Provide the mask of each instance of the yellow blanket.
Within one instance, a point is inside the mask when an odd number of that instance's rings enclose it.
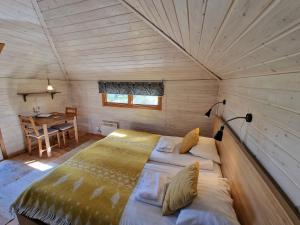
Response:
[[[107,137],[93,144],[80,152],[67,161],[41,180],[35,183],[20,195],[16,201],[12,206],[16,212],[42,221],[48,224],[66,225],[67,224],[78,225],[82,224],[87,225],[117,225],[122,215],[125,205],[139,178],[141,172],[152,150],[155,146],[160,136],[152,134],[127,130],[117,130]]]

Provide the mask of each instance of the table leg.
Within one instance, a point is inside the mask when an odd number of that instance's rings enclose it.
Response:
[[[47,124],[43,124],[43,128],[45,141],[47,154],[48,157],[51,157],[51,148],[49,138],[47,126]]]
[[[77,122],[76,115],[73,120],[74,131],[75,135],[75,139],[77,143],[79,142],[78,133]]]

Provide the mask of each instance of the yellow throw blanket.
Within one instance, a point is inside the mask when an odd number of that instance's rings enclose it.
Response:
[[[61,165],[44,178],[35,183],[21,194],[12,206],[17,213],[42,221],[48,224],[69,225],[118,225],[126,203],[138,180],[141,172],[159,138],[158,135],[127,130],[117,130],[107,137],[95,143],[83,150]]]

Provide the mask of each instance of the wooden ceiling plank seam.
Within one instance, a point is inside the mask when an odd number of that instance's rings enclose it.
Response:
[[[144,39],[133,39],[123,41],[119,42],[111,43],[104,43],[104,45],[100,45],[100,44],[95,48],[95,44],[94,43],[85,45],[86,46],[80,46],[76,47],[72,46],[73,47],[60,48],[60,51],[67,52],[77,52],[95,49],[107,49],[108,48],[119,47],[128,46],[128,44],[132,43],[136,42],[136,44],[140,44],[155,43],[160,42],[160,38],[152,37],[148,37]],[[128,42],[125,46],[125,43],[126,41]],[[152,40],[153,38],[153,42]]]
[[[90,25],[86,24],[86,26],[84,26],[85,22],[81,23],[79,23],[75,26],[75,30],[72,28],[68,30],[67,28],[63,29],[59,29],[55,28],[50,32],[55,36],[61,36],[76,33],[83,32],[91,30],[99,29],[120,25],[126,24],[133,23],[141,21],[133,17],[132,16],[131,12],[130,14],[124,14],[116,16],[112,16],[113,20],[119,19],[120,22],[112,21],[107,21],[107,24],[100,24],[99,22],[98,26]],[[79,28],[78,26],[83,26]],[[102,20],[104,19],[99,19]]]
[[[168,32],[168,30],[162,20],[160,14],[159,14],[157,9],[156,8],[155,4],[154,4],[153,0],[148,0],[150,1],[145,1],[147,6],[152,13],[153,11],[153,15],[154,17],[158,23],[159,27],[161,27],[162,30],[165,30],[168,35],[171,35]]]
[[[190,31],[189,29],[190,35],[191,48],[190,53],[197,58],[198,52],[200,48],[200,46],[202,35],[204,25],[206,9],[207,7],[207,0],[200,1],[196,0],[189,0],[188,3],[189,11]],[[201,11],[200,18],[199,16],[198,9],[200,7]],[[201,25],[201,26],[198,26],[198,23],[202,24]],[[196,11],[196,14],[192,13]],[[200,31],[199,28],[199,27],[200,27]]]
[[[181,24],[179,23],[178,16],[176,9],[176,7],[174,3],[174,0],[170,0],[171,8],[173,9],[175,22],[174,23],[179,32],[180,39],[182,40],[182,45],[180,46],[184,46],[185,42],[183,37],[181,28]],[[185,1],[187,0],[182,0]]]
[[[120,55],[131,55],[133,52],[133,54],[144,53],[140,55],[146,55],[148,54],[144,54],[145,50],[150,52],[154,50],[164,50],[169,48],[151,48],[149,49],[140,49],[133,51],[125,51],[108,53],[100,54],[103,56],[101,56],[97,54],[96,55],[90,54],[86,56],[83,56],[83,58],[96,59],[106,58],[106,56],[110,55],[110,58],[120,57]],[[72,56],[65,56],[64,58],[67,60],[73,58]],[[111,57],[111,55],[115,55],[115,57]],[[76,57],[78,58],[82,57],[81,55],[80,57]],[[95,58],[96,57],[98,58]],[[100,57],[102,58],[99,58]]]
[[[117,27],[118,32],[119,34],[120,30],[124,31],[124,32],[136,31],[147,28],[148,27],[144,22],[140,21],[137,22],[127,23],[119,25],[111,26],[100,29],[90,29],[86,31],[90,31],[99,32],[101,31],[101,36],[103,33],[104,32],[108,32],[103,34],[105,35],[109,35],[117,33],[115,31]],[[61,42],[62,41],[79,40],[84,39],[90,35],[88,32],[83,32],[85,33],[79,32],[74,32],[71,38],[67,34],[63,35],[59,35],[53,36],[54,40]],[[73,35],[76,33],[78,33],[82,36],[78,36],[80,37]],[[124,27],[126,27],[123,25],[127,25],[126,30],[125,31],[120,28],[122,28],[125,29]],[[91,36],[94,37],[94,34]]]
[[[66,63],[75,63],[79,60],[80,61],[90,61],[88,60],[95,61],[100,61],[104,59],[108,59],[112,60],[127,57],[131,57],[143,56],[148,57],[146,56],[157,55],[158,57],[163,53],[151,54],[138,54],[135,52],[126,52],[126,54],[119,53],[105,54],[100,55],[102,56],[94,55],[96,56],[78,57],[75,58],[71,57],[65,57],[64,60]],[[138,52],[144,52],[144,50],[142,50]],[[173,54],[176,54],[176,52],[173,52]],[[119,56],[122,55],[122,57]]]
[[[299,71],[289,72],[290,73],[283,72],[279,72],[270,74],[258,75],[243,76],[239,77],[235,76],[229,77],[224,77],[223,81],[228,80],[235,80],[240,79],[238,80],[246,79],[257,78],[273,76],[280,76],[285,75],[283,76],[296,75],[300,75],[300,69]]]
[[[96,44],[100,42],[104,44],[107,43],[112,43],[116,41],[132,40],[141,38],[154,37],[155,37],[152,33],[150,34],[143,34],[138,37],[138,35],[136,35],[132,37],[128,37],[126,40],[126,34],[128,34],[131,32],[122,32],[118,34],[123,34],[121,35],[117,35],[120,37],[115,39],[113,38],[117,36],[111,35],[103,35],[103,36],[99,38],[95,37],[96,38],[87,38],[87,43],[92,44]],[[73,43],[71,44],[67,42],[68,43],[62,44],[56,44],[56,46],[64,48],[65,47],[74,47],[82,45],[78,42],[73,41]],[[108,36],[111,38],[106,38],[106,41],[103,37],[104,36]],[[125,36],[123,36],[124,34]]]
[[[162,4],[166,13],[169,22],[172,28],[174,35],[174,36],[170,37],[175,40],[177,40],[175,41],[181,45],[183,45],[183,42],[179,28],[178,22],[177,21],[176,14],[173,2],[173,0],[162,0]]]
[[[113,43],[119,43],[117,44],[124,42],[129,41],[136,41],[138,42],[142,40],[146,40],[152,38],[157,39],[161,39],[161,37],[157,35],[147,35],[145,36],[137,37],[127,38],[119,40],[106,41],[102,42],[101,40],[101,43],[103,46],[111,44],[113,45]],[[67,49],[80,47],[82,45],[73,45],[69,46],[61,45],[60,49]],[[95,44],[100,43],[96,41],[91,42],[87,41],[86,44],[86,46]]]
[[[147,50],[147,52],[151,52],[148,54],[146,54],[144,49],[140,50],[130,51],[126,51],[123,56],[122,53],[123,52],[111,53],[107,53],[100,55],[102,56],[98,55],[93,56],[94,55],[88,55],[88,57],[83,57],[83,58],[88,60],[90,59],[103,59],[116,58],[123,57],[134,56],[153,55],[152,51],[157,51],[157,53],[154,53],[159,55],[164,53],[165,50],[167,54],[171,52],[176,54],[178,50],[177,49],[173,48],[171,49],[168,47],[164,47],[166,48],[152,48]],[[69,60],[67,59],[69,58],[65,57],[66,60]],[[76,58],[80,59],[79,57]],[[138,54],[141,53],[143,54]],[[176,52],[174,51],[176,50]],[[96,56],[96,58],[94,57]],[[133,54],[135,55],[132,55]]]
[[[229,20],[230,16],[231,15],[233,10],[234,10],[234,6],[238,0],[232,0],[231,4],[228,11],[227,12],[218,31],[213,39],[213,40],[209,49],[209,50],[205,56],[203,60],[204,63],[207,62],[208,56],[210,55],[214,48],[214,46],[216,42],[216,41],[221,34],[222,32],[225,28],[224,28],[227,21]]]
[[[189,30],[190,30],[188,6],[187,0],[173,0],[173,2],[175,9],[177,21],[178,22],[181,35],[181,36],[183,40],[183,45],[184,49],[188,52],[190,52],[190,34]]]
[[[139,0],[140,4],[148,18],[149,18],[153,21],[155,21],[155,23],[159,25],[159,23],[156,19],[154,15],[152,13],[150,9],[149,11],[149,9],[146,2],[150,1],[149,0],[145,1],[143,0]]]
[[[75,0],[77,1],[73,1],[66,3],[61,4],[56,7],[46,8],[44,9],[43,7],[39,7],[41,10],[41,12],[50,11],[48,10],[53,10],[63,7],[71,5],[75,3],[77,3],[85,1],[86,0]],[[38,4],[40,5],[40,2],[43,2],[41,1],[40,0]],[[59,1],[57,2],[56,0],[56,4],[60,2]]]
[[[198,51],[197,52],[195,56],[199,61],[204,62],[204,57],[205,59],[206,55],[218,33],[226,17],[226,15],[231,5],[233,0],[225,0],[221,1],[217,0],[208,0],[210,1],[206,1],[205,13],[203,21],[203,25],[201,34],[201,38]],[[215,5],[219,5],[220,7],[215,8]]]
[[[51,27],[50,30],[53,30],[54,34],[56,30],[69,29],[76,26],[81,25],[83,25],[97,22],[102,21],[108,20],[108,23],[110,19],[113,18],[124,16],[128,16],[132,15],[132,12],[125,12],[115,15],[111,15],[104,18],[99,18],[90,20],[86,20],[78,22],[72,23],[65,25],[58,26],[54,27]],[[118,25],[116,24],[110,24],[113,25]],[[104,27],[106,26],[101,26]],[[101,28],[100,26],[99,28]]]
[[[268,13],[272,11],[272,9],[282,0],[273,0],[275,1],[271,1],[270,4],[266,6],[266,8],[261,11],[261,12],[249,25],[233,42],[226,47],[215,61],[215,63],[211,65],[213,66],[216,65],[229,50],[243,37],[254,27],[259,23],[261,19],[268,15]]]
[[[116,7],[119,6],[123,9],[126,10],[121,13],[125,13],[130,11],[122,5],[122,4],[118,2],[118,4],[114,5],[112,5],[101,8],[92,9],[86,12],[81,12],[77,14],[70,15],[57,18],[49,20],[45,20],[45,21],[48,25],[49,30],[50,29],[59,27],[64,26],[72,25],[78,23],[75,21],[79,20],[80,22],[84,22],[93,21],[94,19],[98,19],[105,18],[107,13],[108,14],[112,12],[113,12]],[[109,10],[106,13],[105,10]],[[91,15],[86,15],[89,14]]]
[[[86,50],[74,51],[62,52],[63,55],[78,55],[75,53],[80,53],[80,55],[83,55],[87,53],[89,55],[90,53],[88,52],[93,51],[101,51],[101,53],[108,52],[115,52],[115,48],[117,50],[121,48],[123,48],[123,50],[121,51],[116,51],[119,52],[128,51],[127,47],[141,46],[141,47],[145,46],[147,48],[143,50],[150,49],[152,49],[150,45],[159,46],[164,46],[166,42],[160,41],[156,42],[152,42],[149,44],[142,43],[138,44],[131,44],[120,46],[114,47],[96,48]],[[107,51],[104,51],[105,50]]]
[[[25,13],[26,17],[33,18],[35,17],[33,16],[34,10],[31,8],[26,7],[22,7],[20,3],[13,1],[1,1],[1,6],[3,9],[5,5],[5,8],[12,9],[17,8],[20,10],[17,12],[23,15],[24,15]],[[13,9],[12,12],[14,11]]]
[[[167,16],[163,5],[161,1],[162,0],[153,0],[153,1],[155,8],[157,11],[160,17],[162,22],[166,28],[167,32],[171,37],[174,36],[174,33],[170,24],[169,20]]]
[[[268,66],[268,64],[284,60],[287,60],[295,56],[300,56],[300,52],[296,52],[296,53],[285,56],[281,56],[281,57],[270,60],[256,64],[250,66],[244,67],[243,68],[232,71],[226,72],[228,73],[224,73],[224,76],[226,76],[234,73],[246,71],[249,69],[256,68],[262,66]],[[289,70],[289,72],[293,72],[293,70]]]
[[[166,34],[154,24],[152,22],[133,7],[125,0],[120,0],[120,2],[124,4],[127,7],[135,12],[136,12],[137,15],[150,26],[172,44],[178,49],[186,55],[199,66],[207,72],[213,77],[218,80],[222,80],[220,76],[219,76],[213,72],[208,68],[200,62],[193,56],[188,52],[180,45],[173,39]]]
[[[267,8],[271,6],[273,2],[281,0],[237,0],[233,6],[231,11],[230,16],[224,23],[224,28],[221,33],[215,41],[213,46],[210,50],[206,58],[206,62],[209,66],[213,67],[218,59],[220,59],[220,55],[223,55],[223,51],[228,48],[229,45],[233,42],[255,22],[257,18],[258,18],[264,13]]]
[[[64,64],[55,46],[51,36],[50,37],[50,32],[49,32],[45,22],[42,14],[38,5],[37,0],[31,0],[32,4],[37,16],[40,21],[42,28],[48,40],[49,44],[50,45],[53,52],[63,73],[66,80],[69,80],[68,74]]]
[[[294,24],[276,35],[271,37],[270,39],[257,46],[235,60],[230,61],[230,63],[224,65],[217,68],[217,69],[221,69],[226,68],[231,65],[236,63],[247,57],[257,51],[261,49],[266,47],[274,42],[278,41],[278,40],[282,39],[292,33],[298,30],[300,30],[300,23],[296,23],[298,24]]]
[[[185,59],[186,59],[186,56],[180,53],[180,55],[175,54],[178,52],[167,52],[165,53],[154,53],[139,55],[122,56],[112,57],[104,57],[96,59],[97,58],[92,59],[92,58],[85,59],[85,58],[80,59],[80,61],[88,61],[92,60],[102,62],[117,62],[128,59],[132,60],[133,59],[146,59],[144,58],[153,59],[166,59],[170,57],[176,59],[180,59],[178,58]],[[76,61],[78,59],[77,57]]]
[[[93,0],[84,0],[78,3],[75,3],[70,6],[69,5],[69,10],[64,10],[67,8],[65,7],[61,7],[57,9],[53,10],[44,11],[43,14],[44,20],[47,21],[54,19],[56,19],[67,16],[76,15],[78,14],[87,12],[91,10],[96,4],[99,8],[97,9],[103,8],[109,6],[118,5],[117,0],[105,0],[101,1]]]
[[[31,4],[30,0],[24,1],[26,0],[14,0],[17,2],[20,4],[21,4],[27,7],[31,8],[32,5]]]

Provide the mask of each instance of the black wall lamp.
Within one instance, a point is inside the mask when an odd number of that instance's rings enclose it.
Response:
[[[252,120],[252,115],[251,113],[247,113],[245,117],[235,117],[228,120],[224,122],[225,123],[221,126],[219,131],[215,134],[214,139],[218,141],[222,141],[223,133],[223,132],[225,125],[229,124],[227,123],[229,122],[236,119],[245,119],[246,121],[246,122],[250,123]]]
[[[215,104],[211,106],[211,107],[205,114],[205,116],[210,117],[211,112],[214,106],[215,106],[221,103],[224,105],[226,104],[226,100],[224,99],[223,101],[215,103]]]

